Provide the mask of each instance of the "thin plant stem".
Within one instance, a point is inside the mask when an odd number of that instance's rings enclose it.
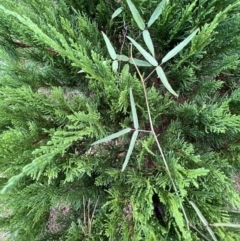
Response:
[[[143,79],[144,82],[155,72],[156,68],[147,76],[147,77]]]
[[[170,171],[166,160],[164,155],[163,151],[159,142],[153,126],[153,122],[152,120],[151,113],[149,105],[147,93],[145,83],[143,82],[145,82],[136,64],[135,64],[134,60],[132,56],[132,44],[131,47],[131,58],[140,77],[144,93],[144,95],[146,103],[149,120],[150,124],[151,132],[153,135],[158,147],[160,153],[164,163],[166,169],[169,177],[171,181],[175,192],[179,198],[180,199],[179,193],[177,188],[173,179]],[[184,208],[181,201],[179,200],[180,201],[180,205],[183,212],[183,214],[187,224],[187,228],[189,229],[189,222]]]
[[[92,224],[94,216],[96,209],[98,203],[99,197],[98,197],[94,207],[94,209],[92,213],[92,215],[90,221],[91,224],[89,229],[89,233],[91,233]]]
[[[200,231],[194,226],[191,224],[188,225],[193,229],[202,237],[207,241],[212,241],[210,240]]]
[[[122,55],[122,51],[125,44],[127,32],[128,31],[128,27],[126,26],[125,25],[125,20],[124,22],[124,30],[122,31],[123,35],[122,44],[120,50],[120,55]],[[119,62],[118,73],[120,73],[120,70],[122,61],[120,60]]]
[[[88,201],[88,231],[89,235],[91,231],[91,224],[90,211],[90,198]]]
[[[144,130],[142,130],[138,129],[139,132],[152,133],[152,131]],[[134,130],[135,130],[135,129],[134,128]]]
[[[84,215],[84,219],[83,223],[86,224],[86,218],[85,205],[85,199],[83,195],[83,209]]]

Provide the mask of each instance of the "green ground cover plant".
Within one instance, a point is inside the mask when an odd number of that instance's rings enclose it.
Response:
[[[240,77],[239,64],[240,42],[240,2],[235,0],[155,1],[118,1],[96,0],[90,2],[69,0],[18,1],[0,0],[0,183],[1,188],[0,201],[2,206],[0,228],[9,233],[9,240],[64,240],[68,241],[89,240],[157,240],[161,241],[240,240],[239,223],[240,196],[234,184],[233,175],[239,171],[240,151]]]

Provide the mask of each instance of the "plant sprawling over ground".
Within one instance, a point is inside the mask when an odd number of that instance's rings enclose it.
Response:
[[[235,189],[232,176],[239,169],[240,145],[240,4],[238,0],[208,0],[118,1],[96,0],[90,1],[54,0],[0,0],[0,158],[1,212],[0,229],[10,232],[10,240],[64,240],[68,241],[91,240],[156,240],[161,241],[240,240],[238,211],[240,207],[240,197]]]

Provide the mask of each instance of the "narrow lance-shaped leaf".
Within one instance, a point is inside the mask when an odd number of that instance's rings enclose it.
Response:
[[[143,38],[146,45],[153,56],[155,56],[153,43],[151,38],[150,35],[149,31],[148,30],[144,30],[143,33]]]
[[[128,163],[134,147],[139,131],[135,131],[132,136],[132,137],[129,147],[127,154],[125,158],[125,160],[122,167],[122,171],[124,171]]]
[[[119,137],[120,136],[121,136],[128,133],[132,130],[131,128],[128,128],[124,129],[120,131],[108,136],[97,141],[91,144],[91,146],[103,143]]]
[[[163,70],[160,66],[157,66],[156,71],[158,76],[163,84],[169,92],[178,97],[178,94],[174,91],[169,83],[165,74]]]
[[[117,57],[116,53],[108,37],[102,32],[102,34],[104,38],[105,42],[107,46],[107,48],[111,58],[112,58],[114,61]]]
[[[166,62],[177,54],[192,40],[199,30],[200,29],[197,29],[190,35],[174,48],[166,54],[162,60],[162,63]]]
[[[118,60],[114,60],[112,63],[112,69],[115,73],[118,69]]]
[[[129,7],[135,21],[140,29],[140,30],[144,30],[145,28],[145,24],[143,20],[135,6],[132,2],[131,0],[127,0],[127,3]]]
[[[129,60],[129,63],[134,64],[138,66],[151,67],[153,66],[149,63],[149,62],[134,58],[133,58]]]
[[[228,223],[212,223],[214,224],[209,224],[210,226],[217,227],[227,227],[236,228],[240,228],[240,224]]]
[[[164,8],[165,4],[166,4],[170,1],[168,0],[162,0],[153,13],[150,18],[147,24],[148,29],[158,18],[161,14]]]
[[[197,206],[191,201],[188,202],[192,205],[192,206],[196,212],[198,216],[202,222],[203,224],[207,229],[209,233],[214,241],[218,241],[215,235],[212,230],[209,226],[208,222],[207,221]]]
[[[125,64],[122,69],[121,74],[123,77],[124,78],[129,75],[129,64]]]
[[[134,127],[135,129],[139,129],[139,125],[138,118],[136,110],[136,108],[133,96],[132,89],[131,87],[130,89],[130,100],[132,113],[133,117]]]
[[[121,6],[120,8],[116,9],[112,15],[111,19],[114,19],[116,17],[122,12],[123,8]]]
[[[117,60],[122,61],[129,61],[129,57],[125,55],[118,55],[117,53]]]
[[[148,62],[154,66],[157,66],[158,64],[158,63],[154,57],[153,57],[143,48],[133,39],[127,36],[127,37],[132,43],[139,51]]]

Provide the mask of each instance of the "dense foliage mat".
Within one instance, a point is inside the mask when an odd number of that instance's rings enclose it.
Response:
[[[240,240],[239,223],[240,196],[235,187],[232,176],[239,170],[240,151],[240,3],[236,0],[164,0],[160,2],[152,0],[122,1],[95,0],[91,1],[54,0],[0,0],[0,183],[1,189],[0,200],[1,206],[0,229],[10,232],[10,240],[64,240],[68,241],[91,240],[140,240],[177,241],[218,240],[231,241]]]

